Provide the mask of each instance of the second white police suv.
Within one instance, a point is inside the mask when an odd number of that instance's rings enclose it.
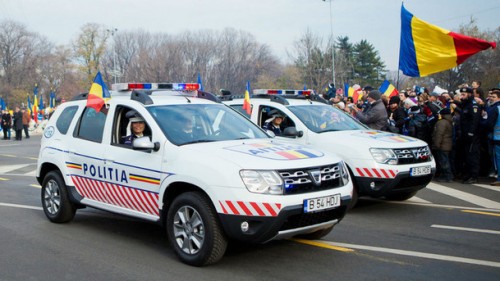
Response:
[[[353,187],[346,165],[336,156],[305,145],[270,138],[263,130],[219,101],[214,95],[200,91],[198,84],[165,84],[113,84],[112,97],[100,112],[86,106],[87,94],[76,96],[73,100],[60,105],[49,121],[43,135],[38,161],[37,180],[42,186],[41,200],[44,211],[50,221],[60,223],[71,221],[78,209],[88,206],[159,223],[166,228],[169,240],[178,257],[187,264],[201,266],[217,262],[224,254],[229,239],[258,243],[299,235],[313,240],[328,234],[344,216],[351,199]],[[132,137],[133,124],[140,123],[141,135]]]
[[[285,118],[280,125],[282,134],[275,139],[292,141],[298,144],[312,145],[317,148],[337,154],[344,160],[352,177],[354,186],[352,203],[354,207],[359,196],[381,197],[392,200],[406,200],[414,196],[420,189],[425,188],[432,179],[436,169],[436,163],[426,142],[412,137],[381,131],[372,130],[344,112],[329,105],[327,101],[317,95],[311,90],[254,89],[251,99],[252,110],[250,115],[242,109],[243,101],[243,95],[235,96],[228,95],[223,98],[224,102],[238,111],[260,126],[273,118],[273,114],[277,113]]]

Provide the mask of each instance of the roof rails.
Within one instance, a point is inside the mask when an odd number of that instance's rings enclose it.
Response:
[[[327,100],[326,100],[320,96],[315,94],[310,95],[306,96],[305,95],[283,94],[278,95],[274,94],[254,94],[250,95],[250,99],[270,99],[270,101],[276,102],[285,105],[289,105],[289,102],[287,100],[291,99],[302,100],[307,100],[324,103],[325,104],[332,104]],[[229,101],[235,99],[243,99],[245,95],[232,95],[228,96],[219,97],[223,101]]]

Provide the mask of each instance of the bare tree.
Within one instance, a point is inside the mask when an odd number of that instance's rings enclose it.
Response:
[[[86,75],[84,82],[83,80],[83,85],[91,85],[92,81],[100,67],[101,61],[105,52],[107,41],[110,35],[103,26],[93,23],[88,23],[81,28],[81,31],[77,38],[73,44],[74,55],[78,62],[80,71]]]

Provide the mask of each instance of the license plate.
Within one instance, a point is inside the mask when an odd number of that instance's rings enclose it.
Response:
[[[304,213],[316,212],[319,211],[334,208],[339,207],[341,203],[341,198],[340,194],[336,194],[334,195],[328,196],[309,199],[304,200]]]
[[[421,167],[416,167],[410,168],[410,176],[416,176],[427,175],[431,173],[431,166],[425,166]]]

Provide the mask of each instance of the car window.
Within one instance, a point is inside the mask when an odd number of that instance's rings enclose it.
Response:
[[[193,104],[189,105],[174,105],[152,106],[147,108],[160,127],[167,138],[173,143],[177,145],[182,145],[192,143],[254,138],[269,138],[264,132],[254,124],[227,106],[220,104]]]
[[[262,128],[266,123],[271,122],[273,116],[272,115],[273,112],[278,112],[285,117],[282,122],[280,126],[282,130],[288,127],[295,127],[295,124],[292,119],[283,112],[280,110],[274,107],[270,106],[261,106],[259,112],[259,118],[258,116],[259,124]]]
[[[78,109],[78,106],[71,106],[64,109],[59,116],[57,121],[56,122],[56,127],[60,133],[65,134],[66,134],[72,121],[74,116]]]
[[[244,116],[248,118],[249,119],[251,118],[251,114],[247,114],[249,113],[244,109],[243,110],[243,105],[241,104],[234,104],[229,106],[231,106],[231,108],[232,108],[240,113]],[[252,111],[253,109],[253,105],[251,105]]]
[[[344,112],[328,105],[303,105],[301,106],[289,106],[288,109],[294,113],[311,131],[318,133],[330,131],[361,130],[364,130],[368,128],[363,125]]]
[[[123,106],[117,106],[115,112],[114,117],[114,121],[112,138],[111,145],[118,145],[122,146],[126,148],[133,148],[130,144],[130,138],[132,135],[132,123],[127,115],[132,112],[136,112],[136,116],[135,114],[134,117],[139,116],[144,119],[144,118],[133,109],[129,107]],[[152,131],[149,125],[144,121],[144,128],[143,133],[142,131],[143,136],[148,136],[152,140]],[[129,138],[129,141],[126,139]]]
[[[106,119],[106,115],[103,111],[97,112],[91,107],[86,107],[81,117],[80,116],[79,124],[76,129],[75,136],[76,137],[91,141],[98,142],[102,141],[103,132]]]

